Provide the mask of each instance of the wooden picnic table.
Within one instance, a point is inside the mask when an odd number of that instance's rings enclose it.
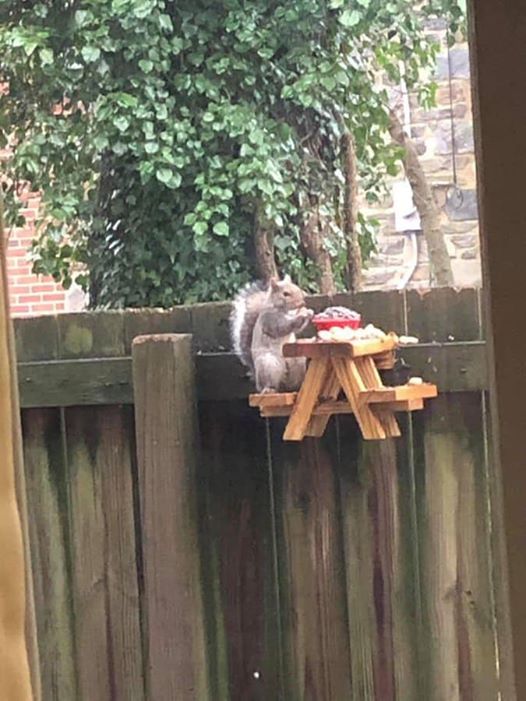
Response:
[[[304,380],[298,392],[251,394],[249,400],[251,406],[258,407],[263,417],[290,416],[283,436],[284,440],[300,441],[306,436],[321,437],[332,414],[354,413],[365,440],[384,439],[401,435],[395,412],[423,409],[425,399],[436,397],[438,393],[436,385],[427,383],[399,385],[391,387],[383,385],[378,369],[393,368],[398,340],[394,334],[380,339],[345,341],[300,340],[283,346],[284,357],[304,357],[308,359],[308,366]]]

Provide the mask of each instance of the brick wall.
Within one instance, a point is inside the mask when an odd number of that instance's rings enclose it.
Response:
[[[31,271],[32,264],[28,259],[28,249],[34,236],[33,224],[35,219],[39,203],[39,196],[31,195],[23,196],[24,204],[23,212],[26,223],[24,227],[10,229],[9,234],[7,252],[7,263],[11,313],[15,317],[40,315],[58,313],[65,311],[67,307],[67,296],[65,291],[50,278],[43,277],[34,275]]]

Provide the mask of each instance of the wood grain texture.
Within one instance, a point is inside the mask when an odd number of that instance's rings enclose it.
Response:
[[[136,428],[143,554],[145,631],[147,646],[146,697],[161,701],[193,701],[197,698],[206,701],[209,695],[201,583],[195,476],[197,449],[196,389],[191,339],[188,335],[141,336],[134,340],[133,349]]]
[[[418,385],[405,385],[393,387],[384,387],[367,390],[361,394],[360,399],[368,403],[378,403],[402,401],[406,401],[423,398],[432,398],[437,396],[437,389],[435,385],[423,384]]]
[[[40,660],[40,682],[43,699],[51,701],[64,701],[78,698],[76,677],[73,620],[71,570],[69,552],[69,531],[66,468],[64,457],[59,409],[34,409],[23,412],[24,455],[32,562],[33,581]]]
[[[448,699],[492,701],[497,698],[498,682],[494,601],[491,571],[492,566],[489,546],[490,510],[487,492],[481,409],[478,395],[455,395],[436,399],[416,420],[419,532],[422,573],[422,600],[427,644],[428,696],[430,700]]]
[[[369,357],[356,358],[356,366],[362,378],[367,391],[371,390],[378,390],[383,388],[383,384],[373,358]],[[383,428],[385,434],[388,438],[399,437],[400,433],[398,424],[393,412],[389,409],[387,405],[374,405],[371,407],[373,412]],[[364,395],[361,392],[358,397],[359,405],[361,399]]]
[[[386,491],[391,494],[386,503],[392,505],[390,509],[392,528],[392,602],[394,673],[396,699],[403,699],[409,701],[420,701],[425,697],[423,679],[425,672],[422,662],[422,650],[426,645],[423,635],[422,623],[420,555],[416,514],[416,493],[412,422],[412,417],[408,414],[398,417],[401,429],[402,437],[392,442],[391,447],[387,449],[387,459],[396,459],[396,476],[391,489]],[[394,474],[394,470],[384,470],[388,478]],[[383,482],[388,487],[389,483]]]
[[[301,339],[293,343],[288,343],[283,346],[283,355],[286,357],[304,357],[308,358],[347,357],[353,358],[371,355],[381,355],[384,362],[386,353],[393,350],[396,346],[396,342],[390,336],[382,339],[377,339],[335,342],[331,341],[309,340],[305,340]]]
[[[91,415],[97,426],[99,439],[93,469],[100,467],[105,534],[105,575],[107,628],[111,665],[110,671],[111,677],[112,701],[142,701],[144,697],[144,676],[140,619],[139,590],[139,566],[135,530],[136,526],[134,510],[133,475],[135,469],[133,430],[133,415],[131,408],[114,406],[90,410]]]
[[[138,335],[161,333],[193,333],[195,349],[204,352],[220,352],[230,347],[228,335],[228,320],[231,306],[222,302],[176,307],[167,310],[153,309],[130,309],[125,311],[91,312],[66,315],[15,319],[15,331],[18,358],[24,362],[72,357],[114,357],[120,354],[124,342],[124,354],[129,355],[133,339]],[[384,330],[417,335],[422,342],[448,341],[450,336],[460,339],[463,335],[462,330],[471,324],[476,324],[473,302],[479,292],[475,289],[449,290],[433,289],[423,294],[417,291],[370,291],[353,295],[345,293],[332,296],[320,295],[307,298],[307,306],[319,313],[329,306],[340,305],[351,307],[362,315],[362,324],[373,323]],[[314,335],[314,329],[310,326],[305,332],[306,337]],[[406,309],[409,316],[409,323],[406,329]],[[433,313],[441,307],[443,313]]]
[[[332,433],[323,440],[307,438],[300,445],[288,444],[281,441],[277,429],[273,427],[272,460],[276,474],[280,476],[277,493],[279,537],[280,576],[284,632],[285,696],[286,701],[328,701],[352,698],[349,640],[347,630],[347,608],[337,486],[334,469],[336,458],[333,450],[335,438]]]
[[[58,357],[64,359],[99,357],[114,357],[123,356],[125,347],[124,340],[124,315],[122,311],[96,311],[88,314],[70,313],[59,314],[56,318],[56,322],[58,330]]]
[[[284,440],[292,440],[297,441],[302,440],[308,427],[311,417],[312,412],[318,400],[320,392],[324,385],[327,375],[330,370],[329,361],[325,358],[315,358],[309,363],[305,377],[301,387],[298,393],[288,422],[284,434]]]
[[[27,489],[23,455],[23,443],[21,427],[21,418],[17,369],[15,354],[15,344],[11,327],[8,334],[9,349],[9,355],[11,359],[11,397],[12,415],[17,418],[13,421],[13,439],[16,495],[21,524],[24,549],[25,604],[25,629],[26,645],[30,670],[33,701],[41,701],[42,696],[36,616],[33,581],[32,571],[31,546],[29,532],[29,517],[27,503]]]
[[[216,701],[287,701],[282,689],[281,664],[281,638],[274,555],[268,466],[266,456],[265,422],[242,401],[236,402],[207,403],[200,406],[200,422],[203,447],[198,476],[203,517],[202,528],[204,547],[204,575],[207,611],[207,626],[213,685],[212,698]]]
[[[396,448],[393,440],[387,440],[375,444],[358,441],[359,433],[353,419],[346,417],[338,418],[340,445],[339,477],[346,574],[353,691],[355,697],[367,701],[403,699],[417,699],[413,691],[413,673],[408,658],[414,658],[414,649],[408,650],[409,634],[403,625],[408,612],[399,598],[400,587],[407,586],[411,572],[407,572],[401,546],[398,500],[398,482]],[[403,669],[404,683],[396,695],[398,668]]]
[[[478,389],[485,385],[484,346],[474,339],[466,320],[466,343],[434,344],[401,349],[415,373],[437,382],[447,396],[432,401],[418,417],[399,416],[402,438],[364,444],[353,416],[333,418],[322,439],[306,438],[301,445],[282,442],[285,418],[270,419],[271,449],[267,454],[266,423],[246,401],[250,386],[236,360],[228,354],[197,355],[197,393],[201,400],[219,396],[227,400],[200,402],[202,455],[196,449],[195,400],[190,339],[149,339],[140,350],[136,372],[139,467],[136,474],[130,407],[115,406],[121,400],[133,403],[130,358],[56,360],[50,364],[22,364],[20,382],[27,402],[100,404],[92,407],[25,411],[24,421],[35,587],[45,701],[186,701],[497,701],[494,616],[501,606],[492,589],[493,509],[497,508],[484,439],[483,407]],[[121,352],[123,331],[106,328],[98,345],[94,337],[88,355]],[[202,342],[222,342],[224,308],[217,320],[203,307],[194,317],[204,319]],[[190,310],[166,317],[153,312],[144,315],[152,330],[169,330],[169,323],[192,323]],[[320,392],[331,400],[330,410],[348,411],[348,403],[338,402],[339,380],[328,382],[325,376]],[[426,299],[426,314],[442,314],[461,297],[446,295],[435,306]],[[124,314],[124,350],[144,322],[139,311],[128,329]],[[366,370],[361,392],[378,382],[377,369]],[[395,318],[402,296],[395,293],[388,311]],[[51,332],[45,343],[57,355],[61,346]],[[305,432],[328,417],[317,409]],[[447,339],[448,322],[442,320],[437,338]],[[408,320],[417,319],[418,301],[413,301]],[[290,413],[291,407],[270,407],[263,411]],[[371,308],[381,315],[383,294]],[[147,651],[144,689],[142,649]],[[20,335],[29,340],[32,331],[26,325]],[[423,334],[433,327],[423,320]]]
[[[334,401],[326,400],[314,408],[311,421],[305,435],[319,437],[313,433],[311,427],[314,421],[320,419],[327,421],[334,414],[349,414],[353,413],[352,407],[347,400],[338,400]],[[424,405],[423,400],[399,400],[395,402],[387,402],[381,405],[383,409],[393,412],[408,412],[422,409]],[[269,406],[260,408],[260,415],[265,418],[290,416],[292,410],[292,406]],[[374,405],[377,409],[378,405]]]
[[[20,400],[22,408],[133,403],[132,370],[130,357],[116,358],[19,363]],[[487,372],[485,346],[484,342],[455,343],[422,345],[402,348],[399,353],[409,367],[412,374],[423,377],[425,381],[437,384],[441,392],[460,392],[487,389]],[[231,353],[200,354],[196,357],[198,398],[203,401],[246,398],[254,389],[246,375],[246,370]]]
[[[5,252],[6,239],[3,221],[3,200],[0,192],[0,501],[0,551],[2,555],[0,562],[0,648],[2,652],[0,659],[0,677],[3,695],[13,701],[29,701],[32,696],[31,672],[28,653],[33,647],[27,637],[26,618],[28,612],[26,584],[26,565],[28,561],[28,553],[24,543],[22,519],[26,514],[20,511],[17,497],[17,481],[16,471],[23,469],[20,463],[21,447],[20,443],[18,395],[16,384],[16,363],[9,311],[7,271]],[[23,484],[22,475],[18,483]]]
[[[512,637],[511,630],[507,565],[507,554],[505,541],[502,486],[501,476],[499,472],[499,466],[493,458],[495,454],[494,436],[491,430],[492,423],[491,408],[488,393],[484,393],[481,400],[484,421],[483,430],[483,435],[486,442],[485,459],[485,468],[487,495],[487,502],[490,506],[491,520],[489,526],[489,556],[491,560],[495,614],[495,621],[497,641],[497,653],[499,673],[498,677],[499,691],[502,699],[514,701],[513,656],[511,652]]]
[[[273,393],[253,394],[249,395],[249,406],[255,407],[291,406],[295,403],[297,396],[297,392],[283,392],[279,393]]]
[[[323,402],[330,401],[335,402],[338,398],[341,392],[341,385],[339,380],[334,372],[329,372],[326,376],[323,387],[321,388],[320,397]],[[313,437],[321,437],[324,433],[330,419],[330,414],[326,416],[312,416],[306,431],[306,435]]]
[[[367,404],[360,404],[359,398],[361,393],[368,389],[363,379],[355,362],[345,359],[334,358],[332,361],[334,370],[359,425],[364,439],[385,439],[387,434],[385,429],[382,423]]]
[[[83,701],[110,699],[112,691],[110,634],[107,623],[109,617],[106,586],[104,507],[102,491],[102,476],[103,466],[95,460],[99,435],[89,409],[75,408],[67,410],[64,426],[67,443],[68,481],[70,510],[70,540],[72,556],[72,572],[76,659],[79,698]]]

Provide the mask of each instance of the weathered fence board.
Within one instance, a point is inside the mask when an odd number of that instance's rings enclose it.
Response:
[[[104,466],[95,460],[98,438],[89,410],[82,408],[68,409],[65,420],[65,432],[67,439],[68,482],[70,509],[70,535],[72,555],[73,595],[76,649],[85,653],[76,657],[80,698],[87,701],[93,698],[105,699],[111,695],[112,682],[110,674],[110,647],[108,626],[101,623],[108,620],[106,588],[104,513],[101,479]]]
[[[251,411],[245,402],[209,402],[201,405],[200,418],[202,453],[197,480],[201,487],[202,537],[203,559],[205,566],[205,588],[208,592],[208,630],[212,680],[215,687],[213,700],[252,701],[284,700],[280,670],[281,639],[278,601],[276,595],[276,580],[266,446],[265,425],[256,412]]]
[[[200,569],[195,474],[197,435],[195,379],[190,335],[158,335],[137,337],[133,346],[135,405],[144,587],[144,602],[147,664],[146,671],[146,697],[160,701],[182,701],[205,700],[209,697]]]
[[[33,318],[15,319],[15,332],[18,360],[24,362],[43,360],[130,356],[133,339],[138,335],[170,333],[192,333],[194,348],[200,353],[221,352],[229,349],[228,326],[231,305],[223,303],[210,303],[198,305],[175,307],[169,310],[148,309],[144,310],[102,311]],[[475,289],[456,290],[436,289],[429,292],[368,292],[355,295],[343,294],[308,297],[307,304],[318,311],[332,304],[351,306],[361,313],[364,324],[371,322],[385,330],[416,335],[424,342],[463,340],[474,335],[461,332],[464,328],[473,330],[479,326],[478,312],[480,291]],[[310,326],[303,334],[312,335],[314,329]]]
[[[50,409],[33,409],[23,413],[24,457],[25,465],[33,577],[41,673],[42,698],[46,701],[63,701],[77,698],[72,607],[71,572],[69,554],[69,538],[66,470],[61,429],[60,410]]]
[[[411,517],[412,473],[407,467],[408,455],[407,421],[401,420],[403,439],[364,444],[359,439],[359,432],[352,417],[339,417],[340,455],[339,477],[341,494],[349,608],[349,629],[353,667],[353,688],[358,699],[419,699],[417,672],[418,641],[418,582],[415,576],[414,531]]]
[[[428,699],[474,699],[484,701],[497,698],[498,678],[496,672],[496,641],[489,541],[490,505],[488,498],[486,433],[481,392],[463,394],[443,394],[419,416],[412,416],[416,462],[416,495],[418,507],[418,532],[420,555],[425,652],[426,686],[424,691]],[[482,325],[477,297],[468,289],[460,295],[452,290],[442,290],[439,294],[408,302],[408,324],[424,324],[427,334],[441,340],[454,336],[458,342],[480,341]]]
[[[279,530],[280,591],[283,626],[285,677],[285,699],[295,701],[314,699],[321,701],[350,698],[351,694],[350,652],[347,631],[347,605],[336,466],[337,461],[336,438],[333,425],[323,440],[306,439],[298,446],[282,441],[283,426],[274,421],[272,428],[274,437],[271,456],[276,481],[277,503],[276,524]]]
[[[364,444],[352,416],[331,418],[324,438],[292,444],[282,442],[282,419],[263,420],[245,401],[251,386],[237,360],[225,350],[229,305],[182,307],[163,314],[156,311],[65,316],[61,319],[26,321],[18,325],[28,497],[44,699],[63,701],[187,701],[467,701],[498,701],[499,680],[497,655],[507,642],[500,620],[499,560],[493,560],[495,489],[486,437],[488,421],[483,396],[487,383],[478,291],[436,290],[431,295],[367,293],[352,301],[367,322],[419,336],[422,343],[401,352],[412,373],[438,383],[441,396],[415,415],[401,415],[402,438]],[[138,333],[191,332],[197,353],[194,389],[189,337],[185,341],[184,361],[158,356],[148,340],[132,377],[131,345]],[[199,399],[200,452],[187,437],[196,434],[192,410],[196,392]],[[314,299],[315,308],[350,302],[347,296]],[[137,399],[135,423],[131,406],[135,389]],[[137,467],[134,433],[139,437]]]
[[[497,698],[496,649],[490,554],[488,547],[489,533],[489,509],[484,461],[484,437],[480,399],[477,395],[440,397],[424,416],[415,419],[418,468],[419,533],[421,549],[423,600],[427,633],[428,698],[438,700],[443,698],[488,700]]]
[[[136,542],[134,490],[133,479],[135,468],[132,412],[130,408],[114,406],[92,411],[90,418],[96,422],[99,441],[94,461],[101,466],[101,489],[104,514],[106,607],[112,686],[112,698],[116,701],[141,701],[144,697],[144,684],[139,598],[139,554]]]
[[[132,366],[130,357],[107,358],[29,362],[19,364],[19,382],[22,407],[133,404]],[[459,392],[485,389],[487,385],[485,343],[475,341],[471,342],[422,344],[403,348],[401,355],[413,374],[422,376],[428,381],[438,384],[442,392]],[[231,353],[211,353],[196,356],[198,398],[203,401],[246,398],[253,388],[244,369]]]

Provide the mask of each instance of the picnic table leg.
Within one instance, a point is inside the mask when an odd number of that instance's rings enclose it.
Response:
[[[359,425],[364,439],[382,439],[387,437],[384,427],[379,419],[372,411],[369,405],[361,403],[359,397],[359,393],[367,389],[365,382],[360,373],[360,370],[354,359],[344,358],[333,358],[332,363],[336,374],[342,386],[348,401]]]
[[[325,400],[336,400],[341,390],[341,384],[337,377],[331,364],[329,364],[324,384],[320,393],[320,399]],[[331,415],[324,416],[312,416],[306,431],[306,436],[317,437],[321,437],[325,431]]]
[[[381,388],[383,384],[374,360],[370,356],[355,359],[356,365],[365,385],[366,389],[372,389]],[[379,405],[370,408],[382,425],[385,431],[387,437],[399,437],[401,434],[397,420],[392,410],[388,409]]]
[[[290,440],[301,441],[305,435],[314,409],[319,399],[320,394],[330,368],[330,358],[314,358],[310,362],[303,382],[298,394],[283,436],[284,440]]]

